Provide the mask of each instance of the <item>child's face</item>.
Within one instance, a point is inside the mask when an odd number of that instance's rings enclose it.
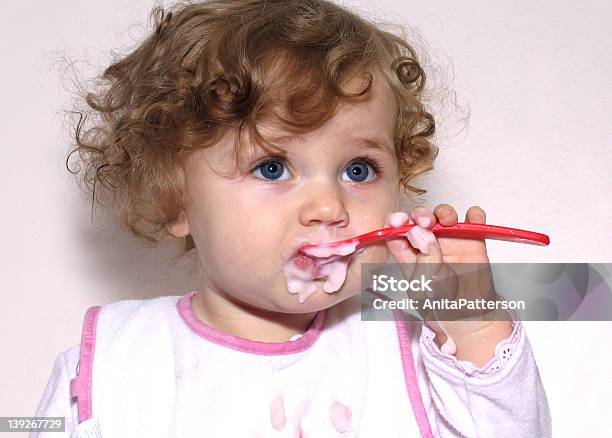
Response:
[[[336,115],[319,128],[292,140],[285,140],[275,143],[287,150],[287,160],[271,157],[259,147],[245,157],[246,172],[240,175],[233,160],[233,134],[228,133],[218,145],[192,154],[185,167],[185,216],[168,229],[176,236],[192,235],[203,270],[203,283],[200,287],[200,293],[212,292],[227,299],[237,300],[260,309],[290,313],[310,312],[329,307],[360,292],[360,262],[385,262],[389,256],[383,241],[369,246],[350,260],[346,281],[338,291],[328,294],[321,289],[325,280],[316,280],[319,289],[300,304],[297,295],[289,293],[282,267],[298,248],[308,242],[335,241],[361,234],[383,227],[386,213],[396,208],[399,191],[396,157],[393,148],[393,132],[396,107],[389,90],[380,78],[375,76],[369,99],[353,105],[341,104]],[[269,125],[261,124],[258,128],[266,137],[288,135]],[[380,139],[380,149],[357,139]],[[377,163],[381,170],[377,173],[364,157]],[[266,164],[259,164],[267,155],[272,161]]]

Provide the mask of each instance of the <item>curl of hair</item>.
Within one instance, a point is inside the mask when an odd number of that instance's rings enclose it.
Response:
[[[155,29],[137,48],[109,65],[101,74],[102,88],[85,93],[86,110],[74,112],[79,116],[74,129],[76,144],[66,161],[76,152],[83,167],[80,179],[92,195],[92,207],[110,195],[110,208],[120,223],[136,236],[154,244],[164,237],[170,237],[166,227],[177,220],[183,207],[181,170],[185,159],[196,150],[213,146],[229,128],[238,132],[235,150],[236,162],[240,167],[243,133],[266,149],[275,147],[257,130],[257,121],[269,118],[281,123],[286,130],[299,133],[316,128],[332,117],[339,101],[359,99],[371,89],[374,70],[380,71],[394,94],[398,109],[394,137],[401,186],[405,192],[426,193],[409,183],[415,176],[432,169],[438,150],[431,140],[435,130],[434,117],[425,109],[421,96],[427,78],[412,46],[401,37],[380,29],[376,24],[326,0],[257,1],[253,0],[211,0],[190,4],[177,4],[166,10],[157,6],[151,13]],[[367,78],[363,90],[350,94],[344,86],[358,76]],[[195,246],[190,235],[184,241],[184,254]],[[97,180],[107,191],[102,193]]]

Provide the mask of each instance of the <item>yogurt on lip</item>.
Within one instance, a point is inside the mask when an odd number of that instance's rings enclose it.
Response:
[[[288,293],[298,294],[298,301],[302,303],[317,290],[316,280],[324,279],[323,292],[332,293],[340,289],[345,282],[349,263],[352,256],[362,251],[363,247],[356,251],[357,242],[332,247],[320,246],[309,250],[305,252],[298,248],[281,267],[286,279]],[[319,235],[314,238],[315,242],[309,241],[300,242],[301,246],[317,244],[322,244],[345,239],[341,237],[330,238],[329,228],[323,227]]]
[[[355,250],[359,242],[355,241],[353,242],[349,242],[341,245],[329,246],[324,245],[308,249],[307,251],[303,251],[303,253],[309,256],[319,258],[328,258],[337,255],[343,256],[352,254]]]
[[[287,281],[287,289],[289,293],[298,295],[298,300],[301,304],[318,289],[315,280],[324,279],[323,292],[332,293],[341,288],[345,281],[349,263],[353,255],[358,254],[363,248],[356,251],[357,243],[341,246],[336,248],[322,247],[314,248],[307,253],[300,251],[292,258],[286,261],[281,268]]]

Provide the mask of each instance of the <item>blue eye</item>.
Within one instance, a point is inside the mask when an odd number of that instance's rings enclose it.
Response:
[[[349,165],[343,175],[346,173],[350,181],[357,182],[369,182],[373,180],[375,175],[375,170],[371,164],[367,162],[363,161],[356,161]],[[346,181],[344,177],[342,181]]]
[[[284,174],[286,169],[284,165],[281,161],[273,159],[267,159],[253,170],[255,176],[262,179],[273,180],[279,180]],[[259,173],[259,175],[256,174]]]

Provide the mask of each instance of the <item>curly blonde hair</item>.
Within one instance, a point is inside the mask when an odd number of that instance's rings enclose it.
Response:
[[[405,193],[426,193],[423,189],[410,185],[409,181],[417,175],[432,169],[438,150],[431,140],[435,130],[434,118],[424,107],[421,96],[425,83],[425,74],[413,48],[406,40],[335,4],[324,0],[209,0],[196,3],[177,3],[169,8],[155,7],[151,14],[155,29],[138,47],[106,68],[100,78],[105,85],[96,92],[82,92],[87,108],[79,112],[75,130],[76,144],[67,157],[66,165],[73,174],[82,173],[78,180],[92,196],[92,206],[105,204],[97,180],[111,197],[110,208],[120,224],[137,237],[154,244],[169,234],[165,226],[176,221],[182,208],[182,184],[179,175],[185,159],[195,150],[213,146],[229,128],[238,132],[235,148],[237,164],[243,148],[240,139],[243,131],[263,147],[273,146],[257,131],[257,122],[271,116],[290,131],[303,132],[316,128],[333,116],[339,101],[355,99],[366,94],[372,86],[372,68],[382,72],[397,103],[394,143],[400,181]],[[347,93],[342,87],[357,75],[365,75],[367,85],[359,93]],[[77,150],[80,170],[72,172],[67,162]],[[195,247],[193,239],[186,236],[183,254]],[[96,121],[86,129],[85,123],[90,116]]]

